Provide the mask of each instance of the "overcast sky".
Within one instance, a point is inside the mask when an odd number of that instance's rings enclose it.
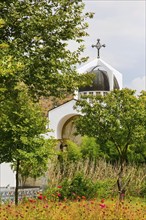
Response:
[[[86,47],[85,54],[89,56],[89,61],[95,58],[97,54],[96,49],[91,47],[92,44],[96,44],[97,38],[101,38],[101,44],[106,44],[106,48],[101,48],[101,58],[123,74],[123,87],[128,87],[139,91],[146,90],[146,81],[145,58],[145,53],[146,49],[145,40],[146,34],[145,21],[145,17],[146,0],[116,0],[112,1],[108,0],[93,0],[84,0],[85,6],[85,11],[91,12],[95,12],[94,18],[87,21],[89,24],[88,32],[89,36],[85,38],[85,43]]]

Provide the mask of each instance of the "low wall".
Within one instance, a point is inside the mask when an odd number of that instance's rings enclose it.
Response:
[[[21,200],[24,198],[33,198],[37,197],[38,192],[41,192],[41,188],[26,188],[24,189],[19,189],[18,192],[18,199]],[[15,198],[15,188],[11,188],[7,189],[8,188],[1,187],[0,190],[0,201],[3,203],[8,201],[13,202]]]

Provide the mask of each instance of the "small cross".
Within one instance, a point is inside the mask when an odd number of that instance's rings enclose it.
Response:
[[[93,49],[95,46],[97,49],[97,58],[100,58],[100,51],[101,47],[106,47],[106,45],[105,44],[101,45],[100,40],[101,39],[97,39],[97,44],[96,45],[92,45]]]

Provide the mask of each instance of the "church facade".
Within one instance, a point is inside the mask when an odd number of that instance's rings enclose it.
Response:
[[[73,135],[75,129],[74,126],[73,119],[78,116],[79,116],[79,112],[77,112],[74,108],[76,101],[81,98],[81,95],[88,95],[92,94],[93,95],[100,94],[104,96],[105,95],[109,92],[115,89],[122,89],[122,74],[111,66],[101,59],[97,58],[92,61],[86,64],[82,67],[78,69],[79,74],[80,73],[94,73],[95,75],[92,85],[84,87],[85,88],[79,88],[79,90],[75,92],[73,99],[57,107],[53,108],[48,111],[49,127],[52,131],[47,134],[48,139],[51,136],[58,140],[65,140],[69,139],[75,142],[78,142],[77,137]]]

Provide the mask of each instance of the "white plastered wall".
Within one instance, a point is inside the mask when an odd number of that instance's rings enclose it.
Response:
[[[66,121],[70,118],[74,116],[79,115],[79,114],[74,108],[74,106],[76,102],[77,101],[73,99],[73,100],[67,102],[60,106],[49,111],[48,116],[50,122],[49,123],[49,129],[53,130],[46,135],[49,137],[54,137],[55,139],[59,139],[63,138],[61,136],[63,126]]]
[[[11,168],[11,164],[9,163],[4,163],[0,164],[0,187],[15,187],[15,182],[16,184],[15,177],[15,172],[13,172]]]

